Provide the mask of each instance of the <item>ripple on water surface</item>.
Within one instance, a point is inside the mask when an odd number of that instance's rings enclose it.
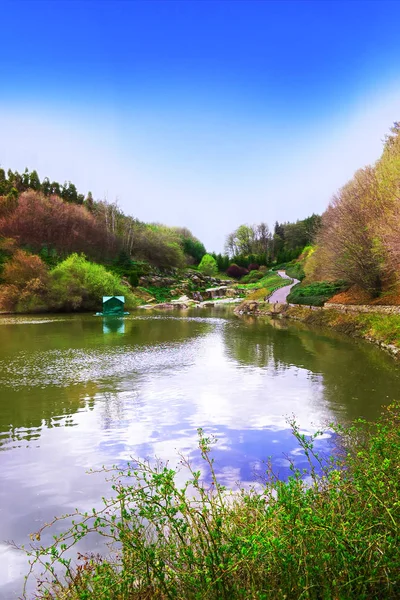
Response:
[[[276,469],[284,478],[288,475],[290,459],[299,467],[304,466],[304,458],[291,434],[286,417],[295,414],[304,432],[311,433],[320,425],[336,419],[347,420],[358,416],[375,417],[381,405],[395,398],[400,387],[398,365],[377,350],[328,333],[283,324],[219,318],[162,316],[155,318],[148,315],[107,324],[93,317],[12,319],[0,324],[0,540],[12,539],[25,544],[28,534],[55,515],[79,508],[86,509],[96,505],[110,490],[103,477],[86,475],[88,469],[116,463],[122,465],[131,457],[159,457],[176,465],[178,450],[190,457],[195,468],[202,468],[197,446],[197,428],[201,426],[219,438],[214,453],[216,467],[222,482],[229,486],[252,481],[265,470],[265,460],[271,455]],[[10,549],[0,546],[0,599],[9,600],[20,593],[23,568]],[[321,449],[329,452],[336,441],[327,433],[321,441]]]

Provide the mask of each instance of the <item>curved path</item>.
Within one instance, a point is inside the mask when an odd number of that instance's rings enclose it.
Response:
[[[265,299],[270,303],[287,303],[287,297],[289,294],[292,287],[298,283],[300,283],[300,281],[296,279],[293,279],[293,283],[289,285],[280,288],[274,291],[269,298]],[[277,271],[278,275],[284,279],[292,279],[283,271]]]

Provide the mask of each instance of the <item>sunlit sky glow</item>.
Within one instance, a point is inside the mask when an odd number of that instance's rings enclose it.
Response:
[[[161,1],[3,1],[0,6],[2,37],[0,57],[0,166],[23,171],[26,166],[61,182],[71,179],[84,194],[90,189],[96,199],[117,200],[124,211],[142,220],[189,227],[209,250],[221,251],[227,234],[242,223],[294,220],[324,210],[332,194],[350,178],[355,169],[379,158],[383,139],[393,121],[400,119],[400,40],[398,33],[400,2],[343,2]]]

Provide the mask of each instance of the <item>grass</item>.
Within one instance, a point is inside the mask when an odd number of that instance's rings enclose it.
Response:
[[[362,314],[358,315],[358,322],[359,322],[363,332],[366,337],[370,337],[384,343],[400,346],[400,315],[393,315],[375,314],[371,313],[369,314]]]
[[[299,262],[295,263],[288,263],[285,269],[287,275],[293,279],[303,280],[305,278],[305,274],[303,266],[303,264]]]
[[[172,287],[165,287],[147,286],[144,290],[150,294],[151,296],[155,298],[157,303],[162,303],[170,301],[172,297],[171,294],[171,289],[175,289]],[[178,288],[178,283],[177,286]]]
[[[288,286],[291,282],[290,280],[282,278],[274,272],[270,271],[262,278],[258,281],[254,283],[248,284],[239,284],[237,289],[250,290],[257,290],[263,288],[270,293],[281,287]]]
[[[181,458],[181,467],[187,471],[187,483],[180,487],[176,482],[176,471],[165,464],[136,463],[113,473],[113,499],[104,500],[104,509],[73,516],[74,522],[49,548],[38,545],[30,550],[33,569],[41,565],[49,581],[42,577],[37,598],[49,600],[201,600],[269,599],[345,600],[394,599],[400,596],[400,473],[398,461],[400,454],[400,404],[390,406],[375,425],[358,419],[350,428],[334,428],[340,439],[340,448],[334,458],[324,461],[315,453],[314,443],[320,432],[311,437],[303,435],[296,424],[292,423],[293,432],[309,461],[309,470],[300,472],[292,465],[292,475],[287,482],[279,481],[269,469],[261,489],[228,491],[219,484],[215,473],[211,449],[212,440],[200,430],[199,447],[210,484],[202,482],[199,470],[194,470],[186,459]],[[94,532],[102,535],[118,545],[115,553],[107,558],[84,556],[76,567],[67,557],[67,551],[79,540]],[[61,577],[57,568],[62,565],[67,579]],[[38,540],[49,524],[35,535]]]
[[[306,285],[298,284],[293,287],[287,299],[288,302],[294,304],[301,304],[315,306],[321,306],[333,296],[347,289],[349,285],[342,281],[337,281],[335,282],[317,282]]]

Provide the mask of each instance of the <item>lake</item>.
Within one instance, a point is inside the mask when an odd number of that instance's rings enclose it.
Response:
[[[238,318],[226,307],[183,313],[154,314],[138,312],[124,319],[105,319],[88,315],[73,315],[0,317],[0,599],[9,600],[20,594],[27,565],[25,556],[10,548],[6,542],[27,543],[28,535],[55,516],[71,511],[99,506],[103,495],[109,496],[110,489],[102,474],[87,475],[88,469],[114,464],[123,465],[132,457],[169,460],[172,466],[178,463],[178,451],[189,457],[196,466],[200,461],[197,445],[197,427],[219,438],[214,451],[216,468],[222,483],[230,487],[253,482],[265,471],[265,462],[270,456],[275,471],[283,478],[288,477],[290,460],[299,467],[306,464],[288,425],[288,418],[295,416],[303,431],[311,433],[333,421],[347,422],[360,416],[370,419],[377,417],[381,407],[399,397],[400,369],[394,359],[365,342],[279,320]],[[329,452],[334,442],[328,431],[320,442],[322,451]]]

